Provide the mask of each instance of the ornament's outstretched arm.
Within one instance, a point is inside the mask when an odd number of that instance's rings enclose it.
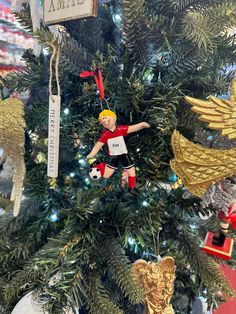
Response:
[[[94,158],[98,152],[99,152],[102,147],[103,147],[104,143],[103,143],[99,141],[97,142],[96,143],[91,151],[87,156],[88,159]]]
[[[128,131],[128,133],[136,132],[140,130],[145,128],[149,128],[151,126],[146,122],[140,122],[140,123],[133,125],[129,126]]]

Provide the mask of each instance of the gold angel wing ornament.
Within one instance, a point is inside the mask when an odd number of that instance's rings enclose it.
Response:
[[[11,200],[14,201],[14,216],[17,216],[19,213],[22,196],[22,192],[25,175],[24,148],[25,139],[24,132],[25,125],[24,114],[24,106],[23,102],[16,98],[11,98],[4,100],[0,100],[0,146],[4,149],[4,154],[12,159],[13,167],[13,186],[11,196]]]
[[[219,181],[236,174],[236,148],[224,150],[206,148],[198,144],[195,144],[188,140],[178,132],[174,131],[172,138],[172,146],[175,158],[169,162],[172,169],[182,180],[185,187],[192,193],[197,196],[202,197],[209,186]]]
[[[175,270],[174,259],[171,257],[164,257],[161,261],[157,263],[151,262],[148,263],[144,260],[139,260],[135,262],[132,266],[132,271],[135,277],[141,285],[144,290],[145,296],[145,314],[174,314],[170,301],[174,291]]]
[[[231,87],[231,95],[229,100],[223,99],[218,98],[213,96],[209,96],[208,100],[201,100],[187,96],[185,96],[186,102],[192,106],[191,110],[201,115],[200,116],[199,119],[204,122],[208,122],[208,128],[216,130],[220,130],[222,135],[227,137],[231,140],[236,138],[236,80],[233,80]]]

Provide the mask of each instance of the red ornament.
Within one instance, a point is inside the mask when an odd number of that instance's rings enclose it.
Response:
[[[218,246],[213,244],[213,238],[215,235],[214,233],[208,232],[206,236],[204,245],[202,249],[202,250],[211,255],[213,255],[226,260],[230,260],[232,252],[234,240],[226,237],[224,242],[223,246]]]
[[[101,112],[98,119],[100,123],[105,129],[100,136],[98,140],[91,151],[87,156],[88,159],[94,158],[106,143],[108,147],[109,162],[106,165],[104,174],[104,178],[108,179],[112,176],[114,172],[118,169],[120,164],[127,170],[128,176],[128,181],[129,187],[128,191],[133,195],[138,195],[138,192],[135,187],[136,183],[136,173],[133,161],[128,152],[125,142],[124,137],[131,133],[139,131],[146,128],[148,128],[151,126],[146,122],[142,122],[132,125],[116,125],[117,116],[115,112],[106,109]]]

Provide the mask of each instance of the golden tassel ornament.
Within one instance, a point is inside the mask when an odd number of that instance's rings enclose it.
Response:
[[[175,269],[174,259],[171,257],[164,257],[161,261],[156,263],[152,262],[147,263],[145,260],[139,260],[135,262],[132,266],[132,271],[134,276],[141,285],[144,291],[145,295],[145,314],[175,314],[170,301],[174,291]]]
[[[25,139],[24,130],[26,126],[24,118],[24,105],[22,101],[16,98],[11,98],[4,100],[0,100],[0,146],[3,148],[5,156],[11,157],[13,164],[13,186],[11,194],[11,201],[14,201],[14,211],[13,213],[15,217],[19,214],[22,195],[23,184],[26,172],[24,158],[24,147]]]
[[[192,106],[191,110],[201,115],[199,118],[201,121],[208,122],[208,128],[216,130],[220,130],[222,135],[227,137],[231,140],[236,138],[236,80],[233,80],[231,87],[231,95],[229,99],[230,100],[222,99],[213,96],[209,96],[207,100],[201,100],[187,96],[184,97],[187,103]]]
[[[202,197],[209,186],[215,183],[233,175],[236,174],[236,148],[224,150],[207,148],[197,144],[195,144],[188,140],[178,132],[174,131],[172,138],[172,146],[175,158],[169,162],[172,169],[182,180],[185,187],[192,193],[197,196]]]

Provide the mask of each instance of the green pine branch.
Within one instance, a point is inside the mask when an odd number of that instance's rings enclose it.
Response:
[[[26,226],[27,222],[31,219],[31,220],[35,218],[38,214],[39,209],[41,205],[41,204],[40,200],[36,199],[30,198],[25,198],[23,201],[22,199],[20,215],[13,219],[12,214],[12,212],[7,213],[3,215],[0,219],[0,234],[2,238],[8,238],[12,235],[11,234],[15,233],[19,231]]]
[[[88,51],[94,56],[98,51],[101,53],[106,54],[107,50],[107,45],[110,41],[114,42],[113,39],[113,34],[115,26],[112,20],[111,14],[110,10],[103,7],[103,9],[99,10],[97,18],[85,19],[81,19],[74,21],[67,22],[64,24],[67,31],[73,39],[80,43],[83,48]]]
[[[49,48],[50,49],[52,49],[52,45],[56,45],[55,46],[59,45],[59,39],[51,32],[47,29],[46,28],[44,29],[38,29],[34,32],[34,36],[37,41],[41,44]]]
[[[216,35],[218,31],[218,33],[219,37],[223,32],[226,32],[231,28],[235,26],[235,24],[233,20],[231,20],[230,16],[230,12],[232,12],[236,10],[236,4],[232,2],[229,6],[229,1],[225,0],[219,5],[214,7],[210,7],[207,11],[206,15],[208,19],[208,24],[210,29],[213,30]]]
[[[193,234],[188,228],[184,227],[184,228],[178,230],[178,245],[186,259],[189,262],[191,266],[201,279],[202,283],[213,293],[217,291],[221,291],[225,296],[226,298],[235,296],[235,293],[231,285],[220,270],[219,265],[211,257],[201,250],[201,249],[196,238]]]
[[[28,32],[32,34],[33,32],[33,28],[32,21],[30,13],[30,8],[29,4],[25,3],[22,3],[22,7],[23,9],[21,11],[13,12],[15,19],[16,17],[17,22],[19,22],[27,31]]]
[[[181,0],[177,1],[171,0],[172,3],[171,4],[172,7],[176,13],[185,11],[185,12],[190,10],[191,11],[198,11],[207,12],[210,6],[217,7],[221,2],[221,0]]]
[[[31,133],[38,130],[38,126],[40,125],[41,129],[41,133],[48,128],[48,102],[44,102],[40,101],[39,103],[33,103],[30,107],[26,107],[26,111],[25,111],[27,122],[28,120],[27,127],[27,131],[28,129]],[[32,119],[31,119],[29,118],[33,116],[36,118]]]
[[[7,198],[3,197],[0,196],[0,208],[1,208],[6,211],[13,210],[13,207],[14,203]]]
[[[95,314],[99,313],[108,314],[124,314],[124,312],[120,309],[112,302],[110,300],[101,282],[99,274],[94,272],[91,272],[91,273],[88,280],[89,280],[88,285],[89,285],[88,289],[88,293],[89,297],[87,300],[86,306],[88,309],[90,314]]]
[[[184,17],[183,26],[183,31],[187,39],[191,41],[195,44],[197,44],[199,49],[212,50],[213,50],[214,44],[212,40],[213,36],[213,34],[212,30],[209,26],[208,20],[205,15],[203,15],[197,12],[190,12]]]
[[[47,87],[48,85],[49,71],[48,67],[41,63],[40,67],[39,64],[35,65],[36,64],[31,64],[31,66],[24,70],[20,70],[16,72],[13,72],[7,75],[4,79],[5,84],[6,86],[10,91],[11,92],[16,91],[20,93],[26,92],[33,89],[37,90],[38,88],[38,80],[40,80],[42,85],[41,84],[41,89]]]
[[[148,18],[145,11],[144,0],[138,0],[132,1],[124,0],[122,4],[122,30],[124,39],[124,43],[127,50],[126,54],[127,58],[126,63],[125,61],[125,66],[127,66],[130,60],[129,59],[130,57],[135,66],[147,67],[148,63],[147,57],[147,51],[148,47],[147,42],[148,29],[147,28]],[[126,69],[123,71],[126,72]]]
[[[0,195],[4,197],[8,197],[8,199],[11,193],[12,187],[12,181],[11,177],[6,178],[2,178],[1,176],[0,181]]]
[[[93,54],[88,50],[81,45],[81,43],[72,38],[64,38],[61,58],[60,65],[61,66],[67,71],[78,77],[82,70],[90,70],[93,58],[94,58]]]
[[[143,302],[144,297],[140,287],[138,283],[137,283],[132,275],[130,266],[127,258],[124,251],[118,242],[114,239],[109,239],[105,241],[102,247],[102,255],[114,277],[114,279],[119,287],[120,287],[124,295],[129,299],[132,304],[138,304]]]
[[[0,242],[0,246],[1,258],[0,257],[1,265],[1,270],[9,271],[15,268],[20,267],[24,264],[24,262],[28,260],[34,252],[38,250],[46,241],[45,236],[45,230],[50,231],[51,235],[55,234],[52,229],[51,222],[45,221],[45,216],[43,221],[40,221],[41,227],[37,230],[35,227],[34,222],[28,222],[28,225],[25,226],[24,231],[22,229],[20,235],[12,233],[10,238],[8,240],[5,236]]]
[[[21,268],[11,272],[11,275],[7,282],[5,277],[5,285],[2,285],[4,299],[8,302],[19,294],[23,289],[23,291],[37,286],[39,282],[43,282],[50,279],[50,277],[54,274],[53,270],[58,269],[61,259],[62,258],[58,258],[64,246],[68,241],[70,237],[62,231],[55,238],[48,241],[48,242],[35,252],[36,253],[25,261]]]

